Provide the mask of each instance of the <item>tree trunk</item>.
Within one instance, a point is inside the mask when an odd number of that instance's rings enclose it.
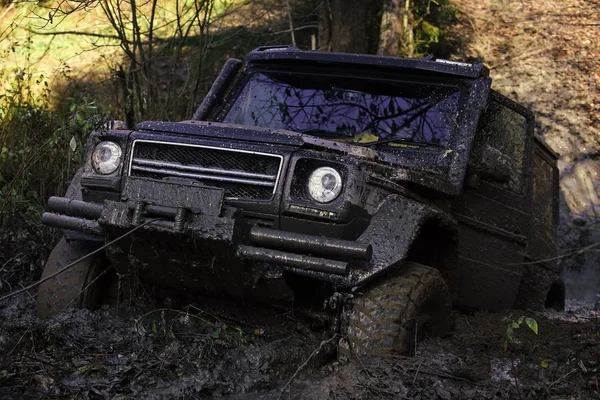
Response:
[[[396,56],[402,54],[412,58],[414,52],[413,39],[413,29],[412,22],[413,20],[411,10],[410,0],[385,0],[382,16],[378,54]]]
[[[121,88],[123,92],[123,96],[125,107],[125,122],[128,129],[134,129],[135,123],[135,114],[133,98],[133,80],[130,72],[125,72],[125,71],[122,65],[120,65],[119,69],[116,73],[117,77],[121,84]]]
[[[328,50],[338,52],[369,53],[369,49],[368,30],[369,32],[368,20],[370,0],[324,0],[321,10],[321,16],[319,26],[319,48],[323,50]]]
[[[323,0],[320,6],[319,15],[318,36],[319,50],[326,51],[331,51],[331,35],[332,31],[331,26],[332,21],[331,10],[331,5],[329,0]]]

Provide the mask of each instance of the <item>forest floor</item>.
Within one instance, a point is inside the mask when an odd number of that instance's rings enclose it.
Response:
[[[202,305],[175,309],[159,308],[141,299],[126,304],[107,306],[95,311],[67,310],[48,320],[35,317],[35,299],[33,295],[23,294],[8,300],[0,309],[0,399],[34,399],[45,398],[68,399],[345,399],[600,399],[600,310],[589,303],[568,301],[566,312],[515,311],[512,318],[517,319],[524,314],[537,320],[538,335],[524,326],[516,331],[513,340],[504,351],[508,313],[455,313],[453,333],[448,337],[428,339],[419,344],[415,356],[336,361],[334,340],[323,331],[315,330],[290,310],[241,306],[222,301],[199,301]]]
[[[513,311],[514,319],[524,314],[537,320],[539,331],[537,335],[524,326],[515,333],[515,339],[504,351],[507,323],[503,319],[511,313],[454,314],[454,332],[448,337],[421,342],[414,357],[396,357],[338,362],[327,335],[311,328],[289,310],[230,307],[189,306],[183,309],[155,309],[153,304],[141,301],[89,310],[68,310],[45,321],[35,317],[35,290],[0,303],[0,399],[54,398],[59,399],[201,399],[218,398],[241,399],[398,399],[600,399],[600,305],[593,296],[598,287],[594,276],[586,277],[587,302],[568,300],[566,312]],[[484,61],[491,67],[496,89],[536,109],[541,132],[564,155],[562,172],[585,154],[598,153],[600,117],[600,54],[598,24],[599,4],[590,0],[511,1],[485,0],[455,0],[463,13],[454,33],[467,39],[463,56]],[[30,237],[0,246],[0,294],[5,294],[37,280],[53,239],[44,231],[35,230]],[[562,187],[569,217],[593,215],[597,202],[592,165],[572,176],[592,192],[578,193],[575,185]],[[568,222],[562,221],[564,235],[572,235]],[[573,298],[583,293],[570,291]]]

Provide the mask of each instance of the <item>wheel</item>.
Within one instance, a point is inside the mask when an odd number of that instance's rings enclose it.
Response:
[[[514,308],[519,309],[543,310],[549,308],[559,311],[564,310],[565,296],[565,290],[564,283],[559,274],[548,270],[537,264],[525,265],[517,298],[515,302]]]
[[[106,270],[110,268],[108,262],[102,253],[98,253],[74,265],[62,273],[40,284],[38,291],[36,311],[39,317],[48,317],[58,313],[67,307],[92,309],[97,305],[100,293],[105,285]],[[67,242],[63,237],[52,251],[44,267],[42,279],[54,273],[98,248],[97,244],[78,241]]]
[[[431,336],[443,336],[450,331],[451,323],[452,298],[448,287],[438,270],[413,262],[406,262],[401,265],[397,274],[385,278],[365,291],[363,295],[355,299],[349,315],[347,339],[340,342],[340,356],[348,358],[352,355],[361,356],[379,356],[391,353],[410,354],[415,350],[415,342]]]

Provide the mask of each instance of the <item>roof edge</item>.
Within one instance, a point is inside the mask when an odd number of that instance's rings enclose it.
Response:
[[[263,46],[253,50],[245,56],[247,61],[252,62],[293,61],[303,62],[349,64],[387,68],[414,69],[443,74],[470,78],[489,77],[489,69],[482,63],[468,63],[431,57],[421,58],[406,58],[391,56],[383,56],[364,54],[301,50],[292,46]]]

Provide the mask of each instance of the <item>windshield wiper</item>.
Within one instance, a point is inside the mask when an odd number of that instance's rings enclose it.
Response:
[[[334,139],[339,138],[349,138],[348,136],[339,134],[326,130],[317,128],[295,129],[293,127],[289,127],[285,129],[304,134],[312,135],[324,138]]]
[[[308,134],[315,134],[328,135],[330,136],[335,135],[330,132],[326,130],[317,128],[296,129],[293,128],[293,127],[289,127],[292,129],[289,129],[299,133]]]
[[[421,147],[435,147],[444,148],[444,146],[438,144],[425,142],[420,142],[408,139],[396,138],[387,138],[389,139],[384,139],[371,142],[361,143],[355,143],[355,144],[367,147],[383,144],[389,143],[393,143],[406,144]]]

